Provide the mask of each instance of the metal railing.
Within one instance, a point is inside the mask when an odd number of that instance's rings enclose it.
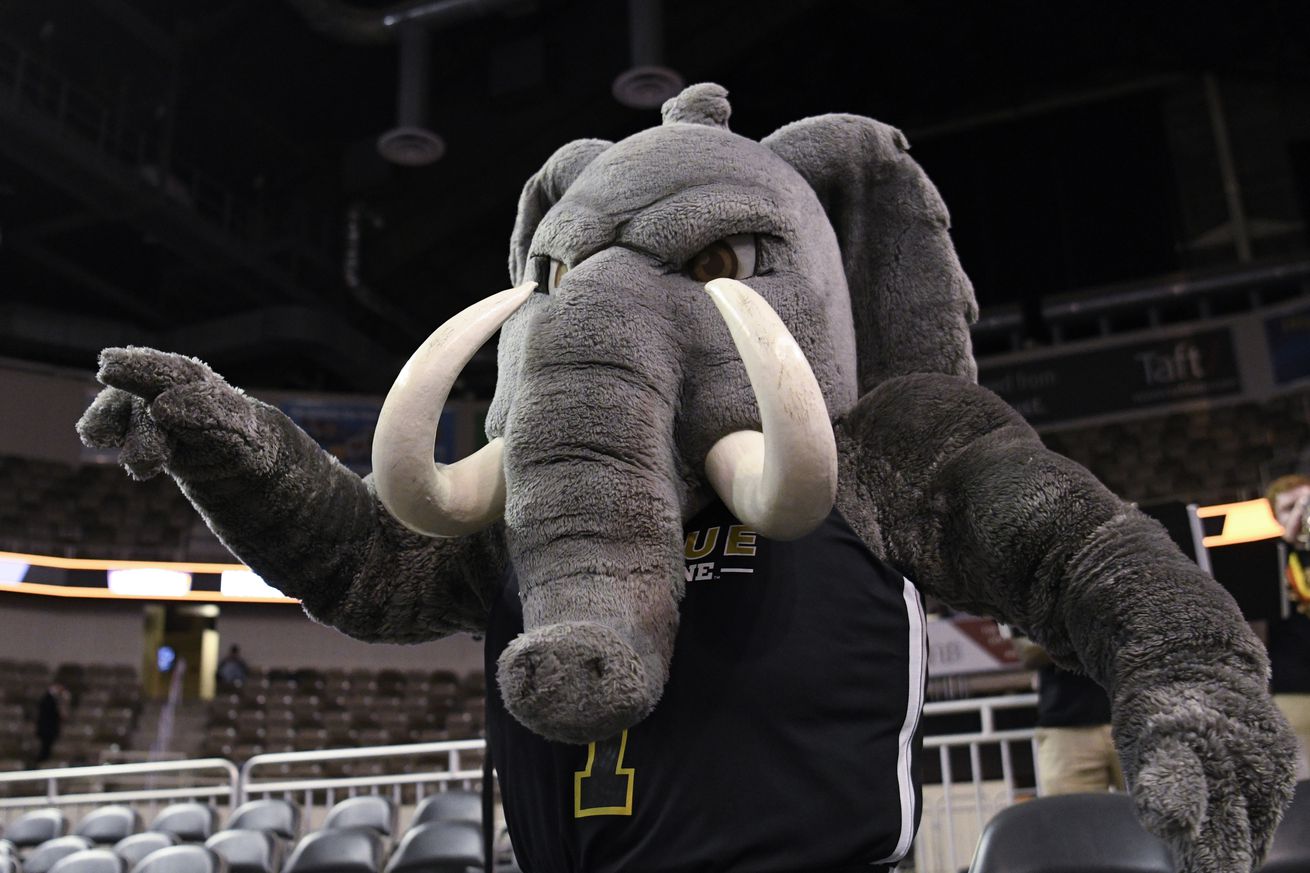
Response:
[[[360,748],[259,754],[250,758],[241,766],[239,784],[241,801],[278,795],[301,804],[306,821],[312,821],[319,804],[326,810],[335,803],[339,794],[349,797],[362,793],[379,794],[389,792],[395,807],[399,808],[407,801],[417,803],[428,793],[447,790],[452,787],[470,788],[480,784],[483,776],[481,757],[485,752],[485,739],[471,739]],[[406,772],[327,777],[297,774],[298,765],[385,758],[395,765],[402,761],[412,764],[427,759],[444,758],[444,769],[426,766]],[[273,778],[259,779],[259,771],[278,766],[279,772]],[[472,752],[479,760],[474,768],[466,766]]]
[[[0,789],[25,783],[36,783],[31,795],[0,797],[0,810],[22,811],[42,807],[91,807],[112,803],[146,803],[151,811],[162,803],[190,800],[203,800],[235,806],[240,796],[240,772],[233,762],[220,758],[184,760],[58,768],[0,773]],[[69,818],[79,817],[81,811],[72,809]]]
[[[980,720],[979,730],[971,733],[930,736],[924,738],[924,755],[937,754],[941,775],[941,784],[923,786],[923,809],[915,849],[915,868],[918,873],[953,873],[968,864],[974,846],[991,816],[1015,802],[1018,796],[1014,746],[1018,744],[1021,754],[1031,756],[1032,772],[1036,775],[1037,765],[1035,730],[1031,728],[997,730],[995,713],[1000,710],[1036,707],[1037,694],[1021,694],[996,697],[926,703],[923,716],[977,713]],[[985,779],[982,753],[984,746],[998,746],[1001,765],[1001,779]],[[969,781],[956,780],[950,752],[965,747],[969,755]]]

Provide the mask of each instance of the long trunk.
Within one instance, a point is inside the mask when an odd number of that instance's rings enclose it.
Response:
[[[657,348],[670,341],[670,332],[647,321],[618,332],[613,311],[596,298],[621,299],[612,289],[588,288],[586,276],[571,276],[570,290],[535,321],[505,433],[506,523],[510,554],[520,580],[526,632],[500,657],[499,679],[508,709],[525,725],[546,737],[568,742],[586,742],[610,736],[640,720],[655,706],[667,677],[677,625],[682,576],[681,482],[673,444],[673,419],[679,383],[677,350]],[[613,282],[615,265],[594,264],[587,274]],[[663,371],[651,371],[651,360],[670,362]]]

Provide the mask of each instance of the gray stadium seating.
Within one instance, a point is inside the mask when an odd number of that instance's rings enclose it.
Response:
[[[95,808],[79,822],[72,833],[87,838],[95,845],[112,845],[142,829],[142,820],[138,811],[126,805],[109,805]]]
[[[126,865],[122,858],[110,849],[104,848],[93,848],[72,853],[61,858],[50,868],[49,873],[125,873]]]
[[[171,833],[184,843],[201,843],[214,833],[217,817],[217,811],[213,806],[196,802],[185,802],[170,805],[161,810],[151,823],[149,830]]]
[[[1310,780],[1298,782],[1291,807],[1287,811],[1275,834],[1264,865],[1260,869],[1260,873],[1307,873],[1310,869]]]
[[[325,818],[322,826],[324,830],[365,827],[373,829],[386,838],[393,834],[396,813],[393,805],[389,799],[376,795],[364,795],[341,801],[334,805]]]
[[[293,841],[299,836],[301,817],[301,808],[295,803],[281,798],[268,798],[245,802],[231,814],[226,826],[228,830],[245,829],[265,831],[285,840]]]
[[[1154,873],[1174,873],[1175,868],[1170,850],[1162,841],[1145,831],[1136,819],[1131,796],[1124,794],[1075,794],[1041,798],[1007,808],[993,817],[984,830],[968,873]]]
[[[263,830],[238,829],[220,831],[209,838],[204,845],[223,858],[227,865],[229,873],[277,873],[281,866],[284,843],[271,833]]]
[[[91,842],[82,836],[68,835],[47,840],[32,850],[23,861],[22,866],[24,873],[48,873],[57,861],[66,856],[81,851],[92,848]]]
[[[63,836],[67,831],[67,820],[62,811],[54,808],[47,808],[32,811],[21,816],[9,825],[5,835],[7,839],[20,849],[35,846],[54,838]]]
[[[226,865],[222,858],[210,849],[200,845],[189,844],[162,848],[146,856],[129,873],[226,873]]]
[[[383,837],[375,830],[365,827],[353,827],[317,831],[304,837],[289,856],[281,873],[379,873],[384,850]],[[161,871],[137,871],[137,873],[161,873]]]
[[[132,869],[138,863],[149,854],[160,849],[177,845],[177,838],[171,833],[148,831],[129,836],[121,840],[113,846],[113,851],[123,859],[128,870]]]
[[[469,822],[451,821],[435,821],[413,827],[406,832],[387,865],[385,873],[463,873],[470,868],[481,870],[484,866],[484,852],[480,827]]]
[[[451,821],[470,822],[481,825],[482,819],[482,798],[479,792],[467,790],[453,790],[432,795],[426,798],[419,804],[409,825],[412,828],[418,825],[438,821]]]

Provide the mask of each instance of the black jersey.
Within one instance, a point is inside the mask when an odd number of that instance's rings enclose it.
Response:
[[[506,712],[495,682],[488,683],[488,726],[493,758],[502,787],[506,818],[520,863],[528,873],[777,873],[886,869],[909,850],[920,813],[919,730],[926,662],[926,634],[919,593],[909,581],[876,558],[835,510],[817,531],[791,543],[765,540],[736,521],[722,504],[714,504],[690,523],[686,533],[686,586],[670,675],[659,704],[648,718],[609,741],[586,746],[551,743],[526,730]],[[517,581],[511,573],[491,616],[486,649],[489,676],[506,645],[523,630]]]

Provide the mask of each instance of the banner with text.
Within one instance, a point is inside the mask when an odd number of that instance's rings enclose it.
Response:
[[[1048,355],[1001,363],[980,362],[979,382],[1002,397],[1035,426],[1162,407],[1183,402],[1240,395],[1243,389],[1232,328],[1226,326],[1165,339],[1145,339],[1078,351],[1057,350]]]

